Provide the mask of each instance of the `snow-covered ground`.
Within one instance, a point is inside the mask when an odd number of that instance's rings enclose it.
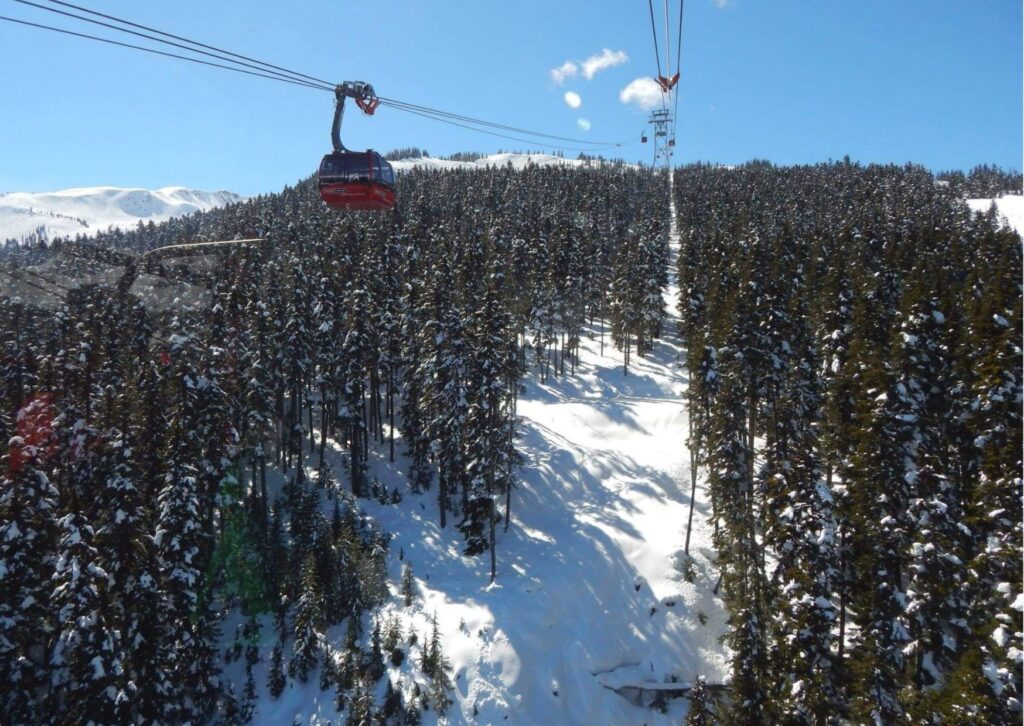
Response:
[[[975,211],[987,211],[994,202],[1000,216],[1005,219],[1006,224],[1024,236],[1024,196],[1019,195],[1007,195],[993,199],[967,199],[968,206]]]
[[[504,166],[510,163],[515,169],[521,169],[530,164],[538,166],[564,165],[571,166],[578,166],[587,165],[586,161],[575,159],[569,159],[547,154],[500,153],[482,157],[475,161],[458,161],[428,157],[398,160],[390,162],[395,171],[403,171],[413,168],[436,169],[452,169],[459,168],[472,169],[493,166]]]
[[[92,187],[40,193],[12,192],[0,194],[0,241],[11,239],[19,240],[41,231],[49,239],[80,234],[92,234],[112,226],[128,229],[133,227],[141,221],[158,223],[174,217],[222,206],[242,199],[239,195],[224,191],[211,192],[171,186],[155,190],[109,187]]]
[[[408,494],[399,506],[384,506],[363,499],[362,506],[394,535],[388,566],[394,595],[384,610],[402,619],[405,631],[428,636],[430,615],[436,613],[456,691],[447,724],[596,725],[678,724],[686,711],[685,699],[670,700],[665,714],[630,702],[634,685],[650,691],[671,680],[685,685],[701,674],[714,684],[726,680],[728,655],[720,640],[727,627],[723,603],[712,594],[717,578],[706,519],[710,508],[699,486],[691,547],[696,577],[688,583],[681,572],[690,483],[683,352],[674,339],[675,315],[669,315],[665,337],[644,360],[634,357],[628,375],[622,372],[622,354],[612,348],[606,334],[603,355],[597,328],[584,340],[578,372],[542,383],[531,373],[519,404],[519,446],[526,458],[513,499],[512,527],[498,533],[498,575],[496,585],[488,586],[489,557],[466,558],[461,555],[462,537],[452,525],[439,529],[435,493]],[[256,676],[260,697],[259,723],[324,723],[337,719],[331,691],[320,692],[314,676],[306,687],[292,682],[279,700],[265,695],[266,667],[273,638],[268,639]],[[420,594],[412,608],[404,608],[397,593],[403,562],[411,563]],[[404,460],[388,465],[384,456],[370,472],[389,487],[407,491],[400,471]],[[343,647],[345,627],[337,627],[327,637],[336,649]],[[336,472],[343,482],[340,447],[331,441]],[[410,685],[408,662],[389,674]],[[666,309],[674,311],[675,284],[666,291]],[[423,722],[436,723],[436,714],[427,711]]]

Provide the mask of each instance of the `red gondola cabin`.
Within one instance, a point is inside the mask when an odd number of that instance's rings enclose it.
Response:
[[[392,166],[376,152],[369,150],[365,152],[333,152],[324,156],[318,172],[319,191],[324,202],[335,208],[350,210],[385,210],[393,207],[395,199],[395,178]]]

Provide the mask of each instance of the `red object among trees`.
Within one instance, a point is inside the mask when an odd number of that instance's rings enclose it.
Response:
[[[319,189],[322,200],[332,207],[351,210],[383,210],[392,208],[395,200],[394,172],[390,164],[374,151],[358,152],[331,152],[323,158],[318,175]]]
[[[16,435],[20,441],[10,446],[8,464],[11,477],[20,472],[31,459],[45,460],[57,451],[57,441],[53,431],[55,412],[52,394],[44,392],[33,397],[18,410],[16,416]]]

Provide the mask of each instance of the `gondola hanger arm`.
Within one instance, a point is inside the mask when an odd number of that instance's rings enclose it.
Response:
[[[331,134],[332,146],[335,152],[346,152],[347,150],[341,140],[340,134],[346,98],[353,98],[360,109],[368,115],[372,115],[380,102],[371,84],[360,81],[345,81],[335,86],[336,105]]]

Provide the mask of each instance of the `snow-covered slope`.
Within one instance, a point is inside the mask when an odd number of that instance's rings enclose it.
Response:
[[[514,168],[521,169],[530,164],[541,166],[559,165],[576,166],[586,165],[586,161],[575,159],[567,159],[547,154],[501,153],[483,157],[475,161],[457,161],[427,157],[397,160],[390,162],[395,171],[404,171],[415,167],[427,169],[445,169],[462,168],[471,169],[492,166],[504,166],[511,163]]]
[[[996,205],[999,215],[1006,220],[1006,224],[1024,236],[1024,195],[1007,195],[993,199],[970,199],[966,201],[973,211],[987,211],[994,202]]]
[[[93,233],[111,226],[129,228],[141,221],[161,222],[174,217],[225,205],[240,200],[240,196],[227,191],[209,192],[179,187],[166,187],[156,190],[109,187],[87,187],[40,193],[15,192],[0,194],[0,240],[13,239],[19,240],[33,234],[41,234],[48,238]]]
[[[447,659],[451,660],[455,702],[443,723],[548,726],[676,725],[685,716],[686,700],[670,700],[665,713],[635,704],[672,681],[683,686],[702,674],[712,684],[726,681],[729,655],[719,639],[726,629],[726,612],[713,592],[717,578],[707,518],[710,513],[705,492],[699,485],[691,548],[696,576],[691,584],[681,575],[690,486],[686,414],[682,403],[686,382],[683,352],[672,336],[678,322],[673,314],[665,325],[667,335],[645,359],[634,358],[627,375],[622,371],[622,354],[612,348],[605,329],[603,353],[598,324],[584,339],[577,373],[540,383],[535,373],[528,375],[519,404],[519,447],[526,458],[513,496],[511,528],[498,531],[498,575],[496,585],[488,586],[489,557],[463,558],[461,535],[451,522],[444,531],[438,526],[435,493],[409,494],[402,473],[404,458],[389,466],[385,455],[373,458],[371,475],[405,495],[398,507],[361,499],[360,505],[393,535],[388,569],[394,595],[384,609],[402,620],[404,633],[429,634],[431,616],[436,613]],[[266,668],[274,638],[268,638],[254,676],[260,695],[256,723],[338,723],[331,692],[320,692],[315,674],[305,686],[292,681],[278,700],[266,695]],[[411,608],[404,607],[397,590],[403,563],[411,563],[419,595]],[[343,445],[329,440],[329,457],[337,475],[345,481]],[[411,685],[409,661],[398,668],[388,666],[391,680]],[[329,631],[327,641],[340,650],[345,640],[344,626]],[[674,311],[675,285],[666,290],[666,308]],[[424,713],[424,724],[439,723],[433,711]]]

